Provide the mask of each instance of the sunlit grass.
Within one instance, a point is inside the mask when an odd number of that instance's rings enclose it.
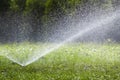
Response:
[[[0,56],[0,80],[119,80],[120,78],[120,45],[118,44],[68,44],[70,45],[65,45],[47,55],[41,58],[37,61],[27,66],[23,67],[13,62],[2,56],[1,58]],[[29,43],[31,44],[26,43],[24,44],[20,44],[16,46],[16,44],[12,45],[9,44],[3,45],[0,46],[1,51],[2,55],[7,54],[5,55],[12,54],[21,54],[21,56],[24,56],[24,54],[32,54],[32,50],[33,52],[36,48],[40,48],[42,45],[43,44],[39,44]],[[9,52],[6,54],[7,50]],[[19,50],[20,48],[20,51],[16,51]],[[25,56],[23,59],[26,58]]]

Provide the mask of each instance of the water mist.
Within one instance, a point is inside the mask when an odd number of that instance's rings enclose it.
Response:
[[[109,28],[109,25],[113,22],[118,18],[119,18],[120,14],[119,16],[119,11],[115,11],[117,12],[112,12],[109,14],[102,14],[101,16],[94,18],[93,16],[95,15],[93,15],[88,18],[89,20],[90,21],[83,20],[82,22],[78,22],[76,26],[70,26],[68,22],[68,26],[72,27],[67,30],[62,29],[62,34],[64,35],[59,35],[59,33],[56,33],[59,38],[63,40],[59,41],[61,40],[55,38],[56,35],[49,36],[52,38],[53,41],[50,44],[48,39],[48,43],[42,44],[45,45],[41,47],[41,46],[37,48],[35,46],[35,50],[30,50],[34,52],[31,53],[30,55],[29,53],[23,58],[18,55],[23,55],[25,54],[22,54],[22,51],[21,54],[17,54],[16,52],[17,55],[11,54],[9,54],[9,50],[5,56],[10,60],[21,65],[21,66],[25,66],[30,64],[36,61],[40,58],[50,53],[55,50],[56,50],[62,46],[66,44],[71,42],[72,41],[77,40],[75,39],[81,38],[87,34],[88,34],[93,31],[96,31],[100,29],[107,30],[106,28]],[[32,48],[29,45],[28,50]],[[19,53],[19,48],[18,51],[15,51]],[[57,41],[59,42],[56,42]],[[39,46],[39,43],[38,44]]]

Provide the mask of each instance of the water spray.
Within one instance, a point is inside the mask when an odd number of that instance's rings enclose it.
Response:
[[[114,22],[114,20],[119,19],[120,15],[120,13],[119,15],[120,11],[118,10],[114,11],[116,12],[112,12],[109,14],[105,14],[95,18],[93,18],[94,15],[91,16],[93,17],[89,16],[90,20],[90,22],[87,22],[83,20],[82,27],[84,27],[81,31],[80,25],[81,27],[81,22],[76,25],[75,28],[77,27],[77,28],[76,32],[71,29],[71,31],[68,31],[68,33],[73,32],[75,32],[75,33],[71,35],[72,34],[68,35],[64,35],[68,37],[66,38],[64,38],[61,36],[63,38],[63,42],[62,40],[61,42],[56,44],[52,46],[49,46],[49,45],[44,48],[41,50],[40,49],[33,52],[34,53],[30,55],[29,54],[27,58],[22,60],[22,58],[19,58],[18,60],[19,55],[16,59],[16,56],[15,58],[13,53],[13,55],[9,54],[9,52],[6,54],[2,56],[4,56],[8,58],[10,60],[22,66],[26,66],[36,61],[42,57],[52,52],[53,51],[58,49],[62,46],[63,46],[68,43],[82,37],[87,33],[92,32],[90,31],[95,31],[99,29],[109,28],[110,27],[105,25],[107,25]],[[71,27],[74,28],[74,26]],[[54,35],[53,36],[54,38]]]
[[[20,64],[22,66],[26,66],[34,62],[40,58],[46,55],[55,50],[59,48],[65,44],[69,42],[77,39],[78,38],[83,36],[84,34],[89,32],[90,31],[95,30],[99,28],[103,28],[105,24],[106,25],[110,23],[115,20],[115,19],[119,17],[119,12],[115,12],[111,15],[105,16],[103,18],[96,20],[91,21],[90,24],[88,24],[84,25],[88,27],[82,30],[78,30],[80,31],[76,34],[75,34],[62,42],[53,47],[49,49],[50,48],[46,48],[43,52],[38,51],[34,53],[36,54],[36,53],[38,54],[31,57],[28,57],[30,58],[25,61],[23,62],[25,63],[20,63],[16,61],[16,63]],[[15,60],[10,59],[13,61]]]

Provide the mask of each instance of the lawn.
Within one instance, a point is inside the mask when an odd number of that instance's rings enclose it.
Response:
[[[63,46],[58,49],[53,51],[49,54],[41,58],[35,62],[29,65],[25,66],[21,66],[11,61],[4,56],[10,54],[10,55],[20,53],[23,55],[24,54],[32,54],[32,49],[36,49],[36,48],[38,45],[40,49],[40,45],[36,44],[28,44],[30,45],[25,44],[25,45],[23,44],[18,47],[15,44],[14,46],[10,44],[1,44],[0,49],[1,50],[0,55],[1,53],[0,60],[0,80],[120,80],[120,44],[91,44],[93,43],[86,44],[88,43],[83,44],[79,43],[81,44],[67,44]],[[23,49],[24,46],[28,46],[27,47]]]

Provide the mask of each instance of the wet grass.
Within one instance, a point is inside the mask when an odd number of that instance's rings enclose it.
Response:
[[[27,66],[23,67],[13,62],[12,62],[5,57],[1,56],[0,59],[0,80],[120,80],[120,45],[118,44],[78,44],[72,44],[70,45],[65,45],[59,49],[52,52],[44,57],[41,58],[37,61]],[[6,45],[3,45],[1,47],[0,45],[0,49],[2,49],[2,54],[6,51],[5,48]],[[14,52],[15,49],[11,50]],[[9,48],[10,46],[7,45]],[[15,46],[14,48],[16,48]]]

